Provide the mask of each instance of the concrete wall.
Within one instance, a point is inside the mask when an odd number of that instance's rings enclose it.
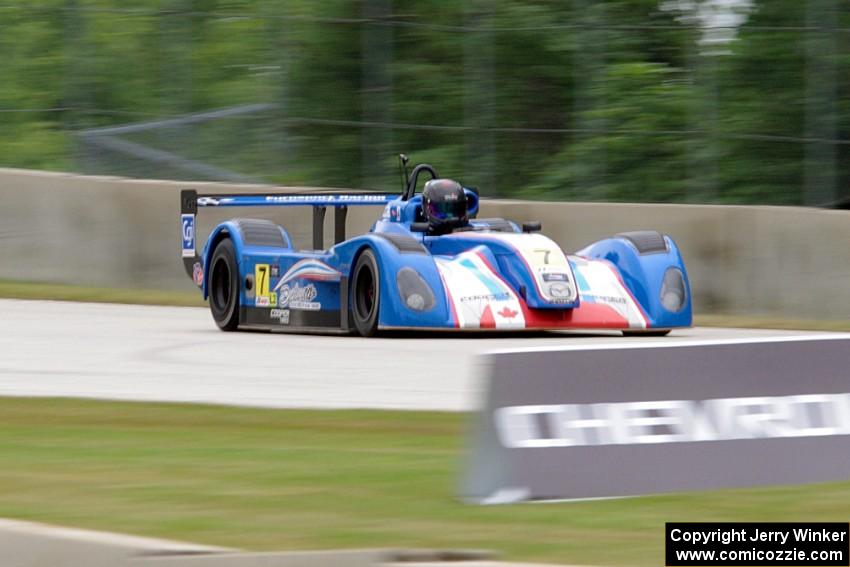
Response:
[[[850,212],[786,207],[699,206],[636,204],[557,203],[509,201],[484,201],[480,216],[543,221],[544,232],[569,252],[606,236],[627,230],[656,229],[671,235],[681,248],[688,267],[698,312],[724,312],[796,318],[847,319],[850,309]],[[31,280],[103,286],[190,290],[194,287],[183,272],[180,257],[179,190],[188,187],[204,192],[256,192],[264,189],[256,186],[138,180],[0,169],[0,279]],[[254,216],[276,219],[292,233],[297,246],[310,246],[311,216],[309,209],[203,211],[197,234],[206,235],[218,220],[231,216]],[[354,208],[349,213],[349,234],[367,230],[379,212],[376,208]],[[331,242],[331,213],[327,216],[325,242]]]

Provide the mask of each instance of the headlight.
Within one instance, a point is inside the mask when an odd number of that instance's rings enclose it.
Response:
[[[665,273],[660,294],[660,299],[662,304],[667,310],[675,313],[680,311],[684,308],[686,301],[686,290],[683,273],[678,268],[670,267]]]
[[[397,285],[400,296],[407,307],[412,310],[417,311],[426,311],[432,308],[435,304],[435,297],[433,292],[425,280],[413,268],[405,267],[399,270],[397,274]]]

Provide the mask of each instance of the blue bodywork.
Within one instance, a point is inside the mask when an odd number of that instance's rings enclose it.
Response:
[[[209,298],[210,262],[217,245],[224,239],[232,240],[238,264],[239,304],[245,311],[239,325],[253,328],[351,330],[350,311],[353,299],[349,283],[358,257],[368,248],[377,260],[380,290],[379,329],[615,329],[641,331],[691,326],[692,320],[690,285],[681,255],[671,237],[649,232],[629,233],[596,242],[572,255],[564,255],[552,241],[539,234],[524,233],[517,224],[501,219],[477,219],[478,195],[467,189],[470,225],[452,234],[431,235],[421,229],[421,196],[371,195],[240,195],[197,197],[197,207],[307,206],[337,209],[363,205],[384,206],[383,213],[368,233],[340,241],[326,250],[296,250],[287,231],[281,226],[277,245],[253,241],[244,219],[223,221],[211,232],[198,256],[194,256],[194,235],[187,241],[187,222],[193,231],[195,220],[183,212],[184,260],[205,298]],[[418,276],[428,289],[415,297],[403,285]],[[406,280],[399,274],[407,267]]]

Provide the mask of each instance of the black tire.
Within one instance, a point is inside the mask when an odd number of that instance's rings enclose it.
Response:
[[[235,331],[239,323],[239,298],[240,292],[238,266],[234,247],[232,242],[228,237],[218,243],[212,256],[209,273],[209,304],[212,315],[219,328],[224,331]]]
[[[359,256],[352,273],[351,284],[352,295],[351,308],[352,319],[356,329],[361,336],[368,337],[374,336],[377,332],[380,307],[380,283],[378,266],[373,251],[367,248]]]
[[[645,330],[633,330],[623,331],[623,335],[626,337],[659,337],[668,335],[671,331],[671,329],[647,329]]]

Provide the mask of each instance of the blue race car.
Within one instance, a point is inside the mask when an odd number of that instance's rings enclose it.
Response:
[[[478,219],[479,191],[440,177],[431,165],[419,164],[408,175],[405,158],[401,195],[362,192],[201,195],[192,190],[181,191],[182,253],[185,269],[208,300],[214,320],[222,330],[253,329],[357,333],[366,337],[390,329],[431,330],[615,329],[628,334],[661,335],[692,324],[690,286],[681,256],[671,237],[652,231],[624,233],[592,244],[569,256],[554,242],[540,233],[540,223],[519,224],[500,218]],[[296,250],[286,229],[268,220],[236,218],[220,223],[210,234],[198,256],[195,239],[196,214],[201,207],[311,207],[313,212],[313,250]],[[384,206],[383,213],[368,233],[349,239],[345,237],[346,212],[351,206]],[[328,250],[322,245],[326,208],[334,208],[335,243]],[[420,194],[415,191],[422,174],[431,177]]]

